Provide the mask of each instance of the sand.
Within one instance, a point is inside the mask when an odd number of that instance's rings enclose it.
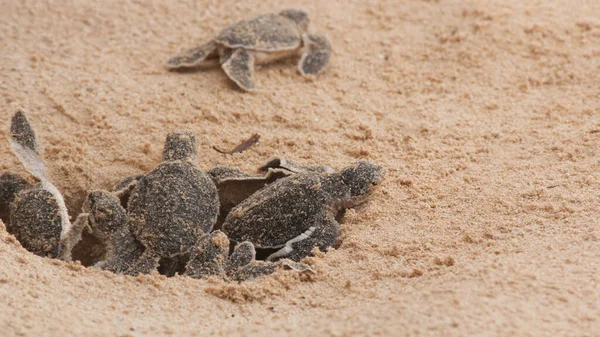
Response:
[[[22,166],[10,152],[6,140],[7,120],[18,109],[24,109],[36,128],[53,181],[63,192],[72,216],[77,214],[88,189],[109,188],[125,175],[146,172],[158,164],[166,132],[185,129],[197,133],[201,169],[230,164],[252,173],[269,156],[281,155],[304,164],[328,164],[338,170],[360,159],[369,159],[387,168],[387,175],[368,203],[346,212],[338,248],[308,260],[319,272],[309,278],[286,270],[247,284],[156,275],[128,277],[31,255],[0,225],[0,335],[5,336],[270,336],[422,335],[427,336],[600,336],[600,16],[600,2],[580,0],[522,1],[518,0],[340,1],[99,1],[55,1],[3,1],[0,16],[0,137],[0,171],[22,172]],[[329,36],[336,51],[329,69],[315,80],[302,79],[292,59],[258,69],[259,92],[247,95],[234,87],[219,68],[187,73],[166,72],[162,65],[170,56],[203,42],[219,27],[242,18],[288,7],[303,7],[312,14],[311,30]],[[249,151],[232,155],[219,154],[211,147],[231,148],[254,133],[261,134],[260,142]]]

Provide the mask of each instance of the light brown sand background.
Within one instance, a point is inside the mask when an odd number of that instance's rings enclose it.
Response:
[[[337,170],[363,157],[387,167],[387,178],[367,204],[347,213],[339,248],[311,261],[320,274],[308,280],[288,271],[241,285],[179,277],[123,277],[28,254],[0,225],[0,336],[290,335],[441,335],[600,336],[600,2],[579,0],[304,1],[19,1],[3,0],[0,5],[0,90],[1,170],[22,171],[5,140],[8,117],[20,108],[27,112],[38,133],[53,180],[64,193],[72,215],[76,215],[87,189],[107,188],[126,175],[148,171],[159,162],[165,133],[182,128],[197,133],[202,168],[232,164],[250,172],[271,155],[282,155],[306,164],[329,164]],[[242,18],[288,7],[303,7],[312,14],[312,31],[327,34],[336,50],[329,69],[314,82],[300,78],[293,60],[264,67],[257,73],[261,92],[247,95],[234,88],[219,69],[189,73],[168,73],[161,66],[171,55],[205,41],[215,29]],[[231,157],[216,153],[210,146],[232,147],[253,133],[262,135],[260,143],[251,150]]]

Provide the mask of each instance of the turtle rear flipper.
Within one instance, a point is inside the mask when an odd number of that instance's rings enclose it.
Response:
[[[171,58],[165,63],[165,68],[172,70],[184,68],[192,68],[204,65],[213,58],[217,56],[217,44],[212,41],[198,47],[187,50],[182,53],[181,54]]]
[[[81,240],[83,231],[87,227],[89,227],[89,214],[85,213],[81,213],[73,223],[70,231],[65,235],[60,237],[58,253],[58,258],[65,261],[71,261],[72,257],[72,251],[74,246]]]
[[[185,274],[194,278],[200,278],[215,275],[220,275],[224,274],[224,265],[228,257],[229,247],[230,242],[226,235],[222,232],[217,230],[200,238],[197,244],[190,253],[190,258],[186,266]]]
[[[32,126],[23,112],[17,111],[13,116],[11,120],[9,141],[12,151],[19,159],[28,172],[29,172],[41,181],[47,181],[45,168],[43,162],[39,156],[38,151],[38,146],[36,136]]]
[[[254,245],[248,241],[244,241],[236,246],[233,252],[225,265],[225,271],[228,276],[233,275],[238,269],[243,267],[251,263],[255,260],[256,255],[256,251]]]
[[[303,51],[301,59],[299,63],[299,71],[303,76],[312,75],[316,75],[324,69],[328,63],[332,52],[332,48],[330,43],[324,36],[315,34],[305,34],[303,37]]]
[[[157,271],[159,265],[160,257],[152,252],[146,249],[139,259],[132,264],[127,269],[123,271],[124,274],[132,276],[136,276],[139,274],[149,274],[153,272],[153,271]]]
[[[230,276],[231,279],[238,282],[251,280],[263,276],[271,274],[276,271],[280,264],[270,262],[260,261],[252,261],[252,262],[242,267],[235,270]]]
[[[252,91],[256,89],[254,74],[254,67],[255,59],[253,53],[242,48],[237,48],[231,55],[221,66],[229,78],[235,82],[240,88],[246,91]]]

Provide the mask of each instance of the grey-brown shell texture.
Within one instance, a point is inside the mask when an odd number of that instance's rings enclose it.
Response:
[[[335,243],[338,235],[338,224],[334,218],[340,210],[364,201],[374,185],[380,180],[383,174],[383,168],[368,162],[360,162],[337,173],[322,173],[311,171],[305,171],[277,181],[257,192],[234,208],[227,217],[223,225],[223,230],[231,240],[238,242],[250,241],[258,248],[278,248],[291,245],[289,251],[274,256],[276,257],[286,257],[296,261],[309,254],[314,247],[324,250]]]
[[[19,175],[8,172],[4,172],[0,177],[0,219],[7,225],[9,221],[9,208],[10,204],[15,200],[16,194],[22,190],[31,188],[32,186],[28,181]]]
[[[130,197],[128,208],[131,230],[145,246],[152,249],[161,256],[175,256],[183,253],[195,244],[196,240],[204,234],[210,231],[216,221],[219,209],[217,189],[211,179],[205,174],[189,163],[177,161],[163,163],[139,180],[137,185]]]
[[[58,253],[62,227],[60,210],[55,198],[49,191],[39,188],[34,188],[21,191],[17,195],[14,201],[11,205],[10,218],[8,229],[17,239],[25,249],[39,256],[57,257]]]
[[[128,204],[129,228],[136,238],[148,249],[160,257],[174,257],[187,253],[195,244],[198,239],[212,230],[219,213],[219,200],[216,187],[212,180],[207,174],[200,171],[194,164],[197,157],[195,136],[190,133],[172,133],[168,135],[163,154],[164,161],[154,169],[139,179],[129,198]]]
[[[291,50],[299,48],[301,43],[301,32],[293,21],[286,17],[278,14],[265,14],[250,20],[245,21],[241,21],[226,28],[214,38],[216,42],[230,48],[235,48],[242,47],[246,49],[255,50],[276,51]]]
[[[335,187],[322,185],[332,185],[324,179],[321,175],[308,173],[300,173],[293,176],[279,180],[253,195],[233,209],[226,219],[223,229],[233,241],[250,241],[259,248],[277,248],[282,246],[289,240],[308,230],[314,223],[313,219],[324,216],[326,206],[342,196],[331,196],[328,189],[335,193]]]

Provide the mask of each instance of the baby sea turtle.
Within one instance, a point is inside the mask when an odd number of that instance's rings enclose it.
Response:
[[[216,186],[208,175],[197,168],[197,151],[195,134],[187,132],[170,133],[167,137],[163,153],[163,161],[154,169],[138,179],[129,197],[127,209],[129,230],[144,247],[143,254],[138,262],[139,268],[131,267],[145,274],[158,265],[160,259],[177,259],[184,258],[202,236],[212,230],[219,213],[219,199]]]
[[[34,188],[23,188],[15,195],[10,207],[10,218],[7,228],[18,240],[24,248],[40,256],[56,257],[66,260],[70,260],[72,247],[81,239],[81,233],[85,224],[82,218],[78,218],[72,225],[62,195],[47,177],[45,166],[39,155],[37,140],[34,130],[24,114],[18,110],[11,119],[9,142],[12,150],[26,168],[39,182]],[[3,176],[11,181],[6,185],[16,187],[27,187],[19,177],[15,175]]]
[[[285,257],[297,261],[311,254],[312,249],[316,247],[323,250],[335,243],[339,234],[339,224],[334,218],[341,210],[355,206],[365,201],[374,186],[383,177],[384,169],[368,161],[359,162],[336,173],[328,173],[311,170],[301,171],[288,177],[278,180],[255,193],[232,209],[224,222],[222,229],[231,240],[238,242],[248,241],[253,243],[258,249],[279,249],[267,258],[267,261]]]
[[[316,75],[324,69],[328,62],[332,51],[329,41],[321,35],[307,33],[309,21],[308,15],[305,11],[294,9],[287,9],[278,13],[264,14],[251,19],[238,22],[226,28],[219,33],[209,42],[199,47],[188,50],[168,60],[165,66],[169,69],[174,69],[195,67],[213,63],[216,59],[229,78],[235,82],[242,90],[251,91],[256,90],[254,71],[254,64],[266,63],[296,55],[302,50],[302,55],[298,65],[300,73],[305,76],[310,75]]]

